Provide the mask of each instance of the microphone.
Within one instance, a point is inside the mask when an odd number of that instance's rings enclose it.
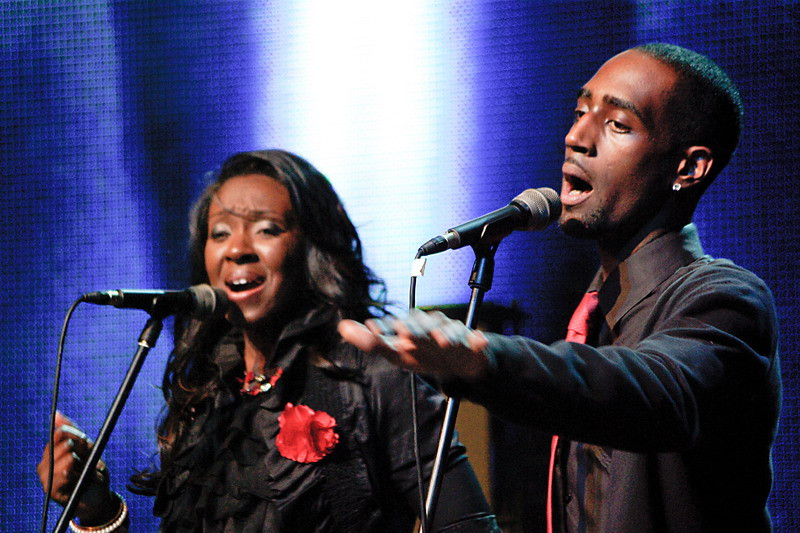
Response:
[[[418,256],[429,255],[482,242],[498,241],[515,230],[542,230],[561,215],[561,204],[558,193],[551,188],[526,189],[517,196],[506,206],[450,229],[443,234],[429,240],[419,248]]]
[[[213,288],[207,284],[200,284],[181,291],[149,290],[116,290],[91,292],[82,295],[81,301],[99,305],[111,305],[118,308],[136,309],[145,310],[155,318],[163,318],[172,314],[185,314],[201,319],[223,314],[228,307],[229,302],[224,290],[219,288]]]

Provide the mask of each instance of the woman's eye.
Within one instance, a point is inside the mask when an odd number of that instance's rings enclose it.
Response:
[[[279,235],[285,231],[282,227],[276,224],[272,223],[268,223],[256,229],[258,233],[273,236]]]
[[[214,240],[220,240],[226,238],[230,233],[229,229],[223,225],[216,225],[211,227],[209,231],[209,239]]]

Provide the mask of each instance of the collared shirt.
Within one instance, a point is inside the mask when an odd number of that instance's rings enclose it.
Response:
[[[601,346],[615,343],[612,333],[616,327],[619,318],[644,301],[666,277],[680,268],[703,258],[704,254],[693,226],[689,226],[681,232],[662,235],[663,241],[656,239],[653,246],[645,246],[622,262],[610,275],[607,283],[603,283],[601,272],[597,273],[589,289],[598,291],[601,299],[599,323],[595,335],[587,340],[587,344]],[[573,441],[562,444],[567,451],[557,467],[562,481],[558,486],[562,487],[561,503],[563,510],[565,530],[571,533],[584,533],[588,531],[597,531],[603,523],[603,510],[609,502],[613,448]],[[628,332],[643,329],[635,320],[625,328]]]
[[[769,531],[771,527],[766,507],[771,481],[770,453],[780,408],[780,383],[777,350],[777,321],[772,294],[759,278],[729,261],[704,256],[695,228],[691,225],[653,240],[624,260],[600,287],[600,306],[605,319],[595,346],[560,341],[548,346],[526,338],[489,335],[490,370],[486,378],[474,383],[450,383],[447,390],[487,405],[496,414],[561,436],[565,440],[597,446],[605,454],[594,454],[592,480],[581,469],[575,454],[587,452],[573,445],[562,456],[555,503],[557,530],[602,532]],[[583,501],[575,502],[578,491]]]

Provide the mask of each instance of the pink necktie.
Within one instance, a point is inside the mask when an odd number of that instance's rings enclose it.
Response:
[[[585,343],[590,333],[590,329],[592,325],[592,316],[595,312],[599,304],[599,299],[597,290],[585,293],[581,301],[571,317],[567,330],[566,340],[570,342]]]
[[[592,316],[597,310],[599,304],[598,291],[590,291],[585,294],[573,314],[568,325],[566,338],[567,342],[585,343],[591,332],[592,320]],[[554,473],[556,453],[559,437],[554,434],[551,443],[548,478],[546,511],[547,527],[547,533],[553,533],[553,497],[552,499]]]

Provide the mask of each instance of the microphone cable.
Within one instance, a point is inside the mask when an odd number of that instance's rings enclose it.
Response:
[[[41,527],[41,533],[46,533],[49,505],[51,498],[50,493],[51,493],[54,476],[54,443],[55,421],[56,417],[60,378],[63,356],[63,350],[68,327],[71,317],[74,311],[79,304],[84,301],[83,295],[72,303],[67,312],[63,322],[57,350],[57,356],[53,389],[48,436],[48,459],[49,463],[47,481],[45,488],[45,498],[42,512]]]
[[[418,533],[426,533],[427,515],[425,498],[426,494],[422,472],[422,464],[418,428],[418,415],[417,392],[416,375],[413,371],[409,371],[409,386],[411,395],[412,421],[412,429],[417,478],[419,502],[420,509],[419,518],[420,524]],[[409,310],[416,308],[416,286],[417,276],[415,272],[410,278],[409,289],[409,302],[408,306]],[[415,261],[419,260],[423,254],[419,249],[415,257]]]

